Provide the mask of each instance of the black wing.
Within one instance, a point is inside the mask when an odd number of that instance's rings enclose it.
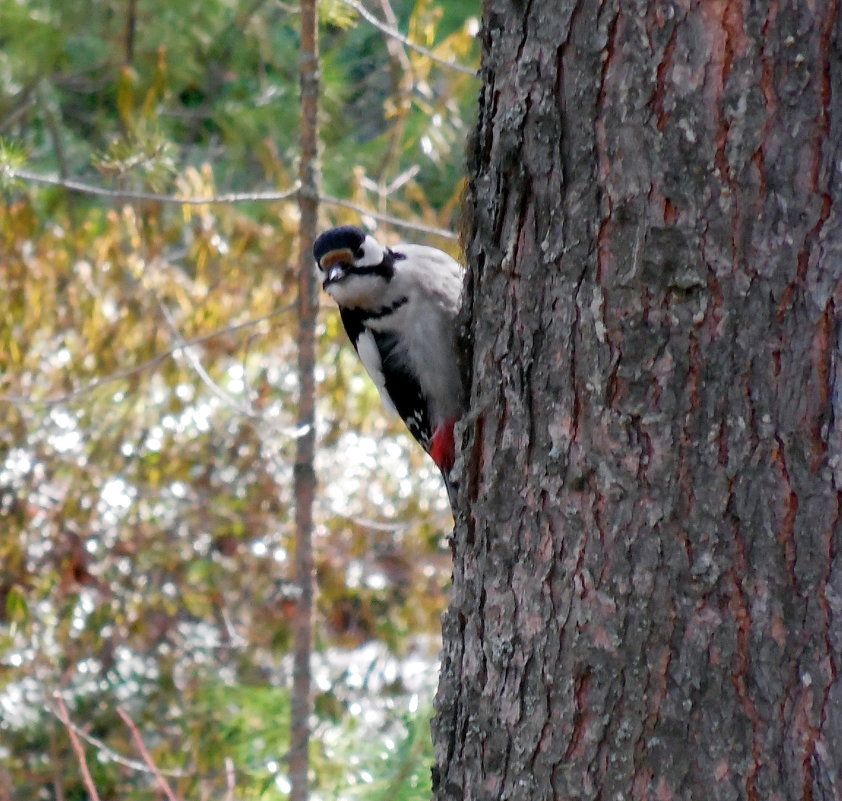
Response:
[[[398,345],[398,337],[393,333],[377,331],[366,327],[364,320],[382,315],[369,313],[361,310],[341,308],[340,315],[349,338],[358,351],[358,339],[366,330],[372,335],[380,357],[383,380],[387,392],[396,410],[413,436],[425,449],[429,450],[432,434],[426,398],[417,380],[405,364]]]
[[[381,358],[383,375],[387,393],[400,416],[413,436],[425,449],[429,450],[432,434],[426,398],[413,374],[406,366],[399,348],[399,340],[395,334],[371,330]]]
[[[359,310],[353,309],[340,308],[340,316],[347,334],[355,349],[357,349],[357,341],[364,328],[363,320],[364,316]]]

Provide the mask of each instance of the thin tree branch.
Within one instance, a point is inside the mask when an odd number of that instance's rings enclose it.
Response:
[[[53,724],[49,728],[49,744],[52,775],[52,785],[55,798],[55,801],[66,801],[66,795],[64,789],[64,765],[60,755],[58,739],[58,731],[57,726]],[[0,792],[0,801],[11,801],[11,787],[7,796]]]
[[[376,189],[379,198],[380,210],[384,210],[387,201],[385,184],[393,164],[399,167],[400,145],[404,136],[408,117],[412,104],[411,99],[415,77],[412,64],[404,45],[392,37],[386,36],[385,41],[392,65],[393,99],[395,111],[390,128],[388,143],[383,157],[375,173],[377,182]],[[380,5],[388,25],[397,29],[397,18],[388,0],[380,0]]]
[[[449,230],[401,219],[393,216],[370,210],[356,203],[325,195],[320,195],[319,199],[322,203],[350,209],[381,222],[397,227],[437,236],[453,241],[458,240],[458,235]]]
[[[10,109],[5,117],[0,120],[0,132],[4,131],[16,123],[18,119],[24,115],[38,103],[36,86],[37,82],[33,82],[16,93],[14,97],[10,99],[7,97],[5,101],[6,107]]]
[[[477,71],[463,65],[443,59],[428,49],[412,41],[397,30],[387,25],[375,16],[356,0],[339,0],[344,4],[353,9],[368,22],[383,33],[395,39],[416,52],[429,58],[436,63],[447,68],[476,77]]]
[[[159,307],[165,322],[173,337],[179,343],[175,350],[181,350],[193,370],[210,391],[227,406],[259,426],[265,426],[269,429],[295,440],[312,436],[313,428],[312,423],[304,424],[299,423],[295,428],[284,427],[266,417],[261,410],[255,409],[251,403],[242,403],[219,385],[210,375],[188,345],[164,301],[152,293]]]
[[[379,521],[347,514],[330,507],[329,511],[331,515],[341,518],[361,527],[376,531],[394,533],[406,531],[410,528],[410,524],[397,522],[383,521]]]
[[[298,306],[298,427],[303,432],[296,443],[293,483],[295,535],[294,577],[299,591],[293,627],[293,661],[289,761],[290,801],[306,801],[309,797],[309,750],[311,738],[310,718],[313,710],[311,664],[312,656],[315,584],[313,550],[314,506],[316,489],[315,458],[316,389],[318,286],[312,264],[312,248],[318,229],[320,170],[318,109],[320,88],[319,69],[318,0],[301,0],[299,75],[300,92],[299,167],[298,177],[301,188],[298,194],[299,223]]]
[[[56,693],[55,698],[58,708],[58,716],[66,728],[82,774],[83,781],[92,801],[100,801],[97,791],[87,764],[86,757],[84,749],[71,724],[69,714],[63,699],[60,694]]]
[[[170,801],[178,801],[178,800],[165,778],[152,759],[135,724],[129,716],[122,708],[118,707],[116,711],[121,718],[130,730],[136,746],[146,764],[154,775],[160,788]]]
[[[234,801],[235,785],[235,770],[233,760],[229,757],[225,756],[224,763],[226,774],[226,801]]]
[[[26,182],[57,187],[82,194],[104,197],[119,201],[141,201],[157,202],[180,205],[208,205],[235,204],[249,202],[276,202],[296,199],[299,191],[298,186],[279,192],[224,193],[219,195],[202,197],[191,197],[138,191],[114,190],[75,180],[46,175],[27,170],[6,167],[5,174],[10,178]],[[453,241],[457,240],[459,236],[449,230],[410,221],[375,211],[353,202],[326,195],[319,194],[317,198],[320,203],[350,209],[379,221],[397,227],[437,236]]]
[[[60,177],[65,178],[68,174],[69,170],[59,117],[52,101],[48,96],[42,81],[36,90],[38,101],[43,110],[44,117],[52,142]]]
[[[47,704],[45,709],[60,720],[63,725],[96,749],[102,757],[135,771],[148,773],[152,772],[145,763],[124,756],[115,751],[102,741],[86,732],[71,720],[64,718],[59,710]],[[182,778],[193,774],[177,769],[165,769],[160,772],[174,778]]]
[[[387,33],[387,47],[396,63],[400,65],[405,72],[412,73],[412,64],[404,48],[407,47],[406,43],[402,42],[390,33]],[[381,8],[385,16],[386,21],[385,25],[395,31],[397,31],[397,18],[390,4],[389,0],[380,0]]]
[[[191,347],[187,344],[165,302],[155,294],[154,296],[163,318],[172,336],[177,343],[193,370],[213,394],[228,406],[244,416],[254,419],[262,419],[262,415],[252,408],[250,404],[245,405],[227,392],[213,379],[193,352]]]
[[[123,201],[144,201],[183,205],[231,204],[249,202],[274,202],[294,199],[299,191],[297,185],[284,191],[241,193],[226,193],[213,196],[195,197],[138,191],[114,190],[75,180],[41,174],[26,169],[6,168],[5,173],[10,178],[38,184],[53,186],[84,194],[110,198]]]
[[[156,366],[187,348],[204,343],[217,337],[235,333],[263,322],[281,314],[287,313],[295,309],[295,304],[290,304],[269,314],[189,339],[181,339],[182,342],[142,363],[106,376],[87,385],[63,394],[44,399],[36,399],[10,395],[0,395],[0,402],[19,407],[48,407],[63,404],[93,392],[111,383],[127,378]]]
[[[129,66],[133,65],[135,53],[135,43],[137,28],[137,0],[128,0],[128,7],[126,17],[126,23],[124,39],[125,45],[125,64]]]

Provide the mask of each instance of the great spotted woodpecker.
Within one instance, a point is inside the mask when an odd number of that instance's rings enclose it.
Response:
[[[462,267],[446,253],[431,247],[406,243],[387,248],[355,226],[343,226],[323,232],[314,243],[313,253],[323,279],[322,286],[337,304],[346,331],[387,408],[397,412],[415,438],[439,466],[450,489],[450,475],[455,459],[453,426],[464,410],[464,393],[457,355],[455,321],[461,303]]]

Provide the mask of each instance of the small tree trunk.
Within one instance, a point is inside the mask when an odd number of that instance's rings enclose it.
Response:
[[[316,481],[314,464],[316,391],[316,326],[318,310],[318,290],[312,258],[312,246],[317,232],[319,177],[318,150],[318,101],[319,93],[317,0],[302,0],[300,8],[301,28],[300,78],[301,92],[301,114],[299,181],[299,203],[298,370],[299,384],[298,435],[294,471],[295,527],[295,571],[299,590],[294,629],[294,657],[291,708],[291,736],[289,760],[290,801],[307,801],[309,794],[309,756],[311,700],[311,663],[314,605],[313,516]]]
[[[471,417],[465,427],[451,604],[444,622],[443,666],[434,725],[436,799],[842,799],[842,544],[839,531],[842,458],[842,81],[839,0],[802,3],[486,0],[484,23],[484,86],[471,170],[472,235],[467,255],[472,277],[466,315],[471,353]]]

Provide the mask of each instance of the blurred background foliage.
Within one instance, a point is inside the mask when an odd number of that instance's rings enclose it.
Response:
[[[292,579],[292,481],[297,391],[294,299],[297,213],[294,201],[186,205],[129,197],[137,191],[196,197],[291,188],[295,179],[299,115],[297,5],[280,0],[0,0],[0,257],[4,306],[0,321],[0,633],[0,799],[72,801],[88,798],[65,726],[54,713],[59,692],[82,739],[101,799],[155,798],[155,783],[117,710],[126,711],[180,799],[285,798],[288,789],[284,756],[288,744],[290,641],[297,592]],[[398,421],[387,418],[347,343],[336,313],[326,302],[321,318],[317,528],[316,713],[313,748],[315,798],[429,798],[429,706],[436,683],[439,621],[449,575],[449,511],[439,477]],[[371,211],[366,215],[333,202],[323,205],[323,224],[361,223],[388,242],[412,238],[460,254],[454,238],[394,229],[377,221],[383,214],[444,231],[457,231],[466,130],[472,124],[477,86],[476,1],[383,0],[325,0],[321,9],[323,172],[324,195]],[[95,195],[14,178],[22,170],[107,188],[127,197]],[[382,26],[396,28],[427,53],[383,33]]]

